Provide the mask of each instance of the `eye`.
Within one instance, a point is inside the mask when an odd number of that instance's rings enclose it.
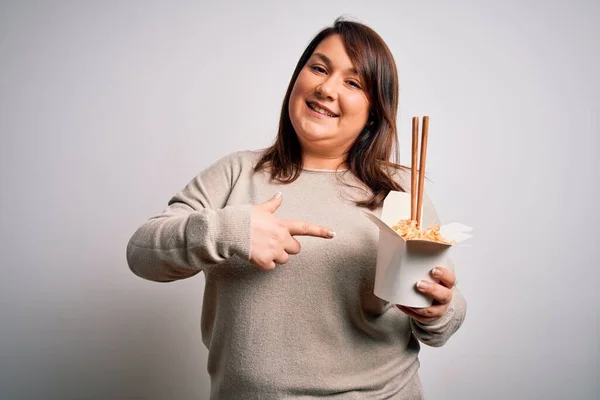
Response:
[[[319,65],[314,65],[310,67],[312,70],[318,73],[323,73],[323,74],[327,72],[327,70],[323,67]]]
[[[362,89],[362,87],[358,81],[353,80],[349,80],[348,83],[348,85],[354,88],[358,89]]]

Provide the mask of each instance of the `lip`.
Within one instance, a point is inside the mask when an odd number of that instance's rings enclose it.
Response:
[[[319,102],[313,101],[306,101],[306,104],[309,111],[314,115],[325,118],[335,118],[339,117],[339,115]],[[334,115],[335,115],[335,117],[331,117],[326,115],[321,114],[311,109],[309,106],[311,103],[321,108]]]

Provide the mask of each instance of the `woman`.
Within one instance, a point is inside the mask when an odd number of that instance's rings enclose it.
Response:
[[[206,278],[201,327],[203,341],[209,350],[208,366],[212,399],[282,399],[286,398],[387,399],[422,399],[418,368],[419,341],[432,346],[442,346],[459,327],[465,316],[465,300],[454,287],[455,277],[451,265],[435,267],[432,273],[435,284],[418,283],[419,290],[435,300],[432,307],[420,309],[397,307],[373,295],[378,235],[377,228],[360,213],[363,209],[380,215],[382,202],[391,189],[403,191],[410,179],[406,169],[389,162],[397,149],[396,119],[398,90],[396,65],[387,46],[373,30],[359,23],[338,20],[315,37],[300,58],[284,99],[276,144],[263,151],[244,151],[229,155],[207,168],[171,199],[166,210],[141,226],[130,240],[126,254],[131,270],[142,278],[164,282],[187,278],[204,271]],[[424,203],[424,224],[438,223],[434,208],[428,200]]]

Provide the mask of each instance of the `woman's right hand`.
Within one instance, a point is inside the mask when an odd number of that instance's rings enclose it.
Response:
[[[336,235],[331,229],[303,221],[281,219],[272,214],[280,207],[282,200],[282,193],[277,193],[274,197],[264,203],[252,206],[251,217],[251,235],[250,262],[263,270],[273,270],[277,264],[283,264],[289,262],[289,255],[299,254],[301,248],[300,244],[293,236],[310,236],[331,239]]]

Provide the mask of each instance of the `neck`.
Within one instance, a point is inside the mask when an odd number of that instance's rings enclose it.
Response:
[[[312,169],[332,170],[345,169],[347,168],[346,159],[346,154],[336,154],[328,155],[318,154],[307,152],[303,152],[302,157],[303,164],[303,168]]]

